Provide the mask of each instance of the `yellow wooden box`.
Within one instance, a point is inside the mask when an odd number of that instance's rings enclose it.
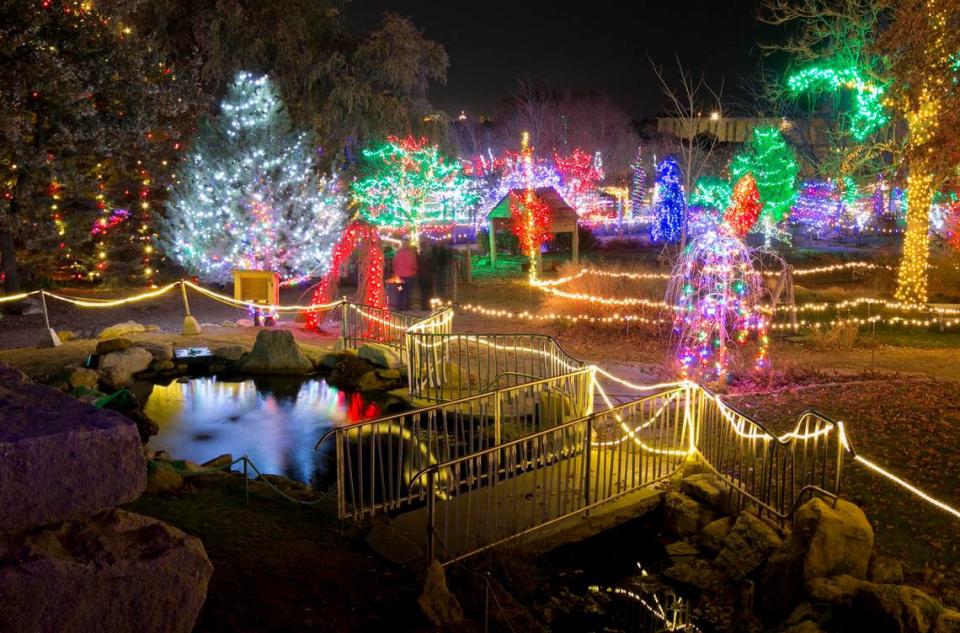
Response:
[[[279,294],[280,282],[279,273],[272,271],[246,270],[233,270],[234,298],[239,300],[267,305],[279,305]]]

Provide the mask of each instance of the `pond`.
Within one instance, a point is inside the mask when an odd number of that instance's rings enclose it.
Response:
[[[230,379],[212,376],[155,386],[144,407],[145,413],[159,425],[159,432],[147,444],[152,451],[164,450],[173,458],[202,463],[224,453],[231,453],[235,459],[245,454],[262,471],[321,486],[332,481],[329,469],[333,444],[320,453],[313,448],[323,434],[335,426],[354,423],[382,415],[380,406],[363,398],[360,394],[344,392],[317,378],[266,377]]]

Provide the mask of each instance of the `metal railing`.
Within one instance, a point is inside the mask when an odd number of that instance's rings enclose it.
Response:
[[[446,308],[436,311],[425,317],[395,312],[388,309],[352,303],[345,301],[341,303],[341,336],[347,348],[356,348],[366,343],[381,343],[397,350],[403,354],[407,347],[407,332],[413,330],[435,334],[449,333],[452,321],[452,309]]]
[[[844,455],[838,424],[813,411],[801,414],[794,432],[777,437],[761,424],[722,403],[715,395],[692,382],[601,412],[457,458],[427,465],[410,482],[435,493],[427,496],[426,536],[428,553],[447,564],[586,511],[676,475],[687,460],[698,457],[729,486],[727,498],[732,513],[751,504],[761,515],[782,524],[802,501],[813,493],[835,499],[839,491]]]
[[[792,432],[778,437],[764,425],[721,401],[706,389],[698,388],[696,449],[706,465],[733,489],[729,501],[731,513],[751,504],[763,515],[781,524],[791,517],[796,507],[812,494],[835,499],[840,490],[845,450],[839,424],[811,409],[800,415]]]
[[[341,519],[369,517],[378,511],[392,511],[420,503],[428,496],[422,486],[414,484],[414,475],[426,467],[483,451],[490,447],[583,417],[593,411],[594,369],[588,367],[559,376],[529,381],[519,385],[356,424],[332,429],[322,436],[314,448],[319,451],[329,440],[335,443],[337,478],[338,515]]]
[[[435,493],[427,496],[426,526],[428,555],[449,563],[581,513],[673,475],[686,459],[690,444],[689,403],[690,387],[679,387],[451,460],[426,466],[410,482]]]
[[[533,379],[555,377],[583,368],[586,364],[569,356],[552,337],[534,334],[458,335],[415,327],[407,332],[407,352],[410,395],[428,400],[439,401],[463,398],[494,389],[514,386]]]

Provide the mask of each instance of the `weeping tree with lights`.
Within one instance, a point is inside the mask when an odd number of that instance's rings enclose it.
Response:
[[[651,232],[653,240],[670,243],[682,241],[686,212],[686,204],[681,172],[679,166],[674,158],[668,157],[657,166],[657,176],[654,194],[655,217]]]
[[[418,240],[419,232],[425,228],[449,225],[461,219],[468,220],[470,207],[475,201],[475,195],[463,173],[461,165],[455,161],[448,161],[441,153],[438,146],[429,144],[426,138],[399,138],[391,135],[385,143],[362,150],[360,176],[352,185],[352,194],[363,220],[378,227],[409,230],[414,242]]]
[[[667,290],[666,301],[673,309],[673,323],[672,338],[676,345],[675,365],[680,377],[706,383],[725,381],[730,369],[739,365],[751,341],[756,342],[752,364],[754,370],[764,370],[768,365],[768,317],[762,307],[766,292],[761,274],[754,268],[752,252],[729,226],[722,226],[694,236],[683,252],[674,270]],[[758,200],[746,204],[757,205]]]
[[[287,283],[327,272],[332,248],[344,225],[344,201],[335,179],[316,176],[316,153],[309,134],[295,130],[270,79],[242,72],[237,75],[221,105],[220,116],[203,123],[189,155],[179,168],[179,183],[171,190],[161,240],[167,254],[205,281],[224,283],[230,281],[233,269],[276,270]]]
[[[769,126],[761,126],[754,129],[744,151],[735,156],[730,166],[730,173],[734,181],[740,181],[746,174],[751,174],[762,203],[762,213],[759,219],[759,230],[763,232],[768,246],[773,235],[784,235],[777,228],[784,220],[797,196],[796,180],[799,169],[793,150],[789,147],[778,128]]]

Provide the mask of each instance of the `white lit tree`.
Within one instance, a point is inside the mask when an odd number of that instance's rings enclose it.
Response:
[[[326,273],[332,250],[345,222],[345,200],[335,179],[316,175],[316,149],[309,134],[296,130],[270,79],[242,72],[237,75],[221,105],[221,114],[202,125],[188,158],[181,164],[176,185],[171,189],[160,242],[171,257],[203,280],[222,283],[230,280],[233,269],[277,270],[284,281],[293,281]]]

